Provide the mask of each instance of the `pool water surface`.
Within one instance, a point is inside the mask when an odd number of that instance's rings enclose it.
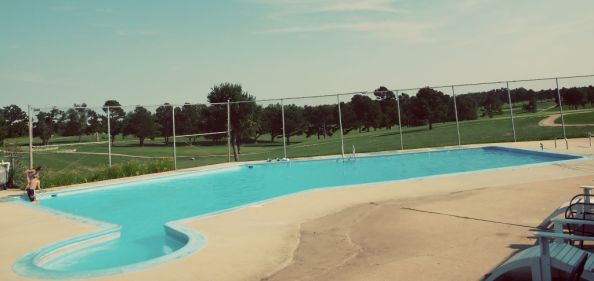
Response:
[[[498,147],[482,147],[469,149],[435,150],[427,152],[391,154],[353,158],[279,162],[244,165],[214,170],[191,172],[183,174],[55,193],[55,197],[49,196],[42,197],[40,201],[42,208],[91,219],[105,224],[103,232],[80,238],[61,242],[28,254],[15,263],[13,269],[19,274],[32,277],[56,279],[89,277],[138,270],[164,261],[182,257],[200,248],[206,239],[196,232],[171,223],[178,220],[219,212],[242,206],[308,190],[333,187],[366,184],[457,173],[578,159],[579,156],[538,152]]]

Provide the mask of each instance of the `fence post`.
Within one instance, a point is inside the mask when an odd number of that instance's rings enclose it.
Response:
[[[285,126],[284,107],[284,101],[285,100],[281,99],[281,111],[282,125],[283,141],[284,159],[287,159],[286,143]]]
[[[343,130],[341,113],[340,98],[340,97],[337,93],[336,98],[337,96],[338,112],[339,122],[341,141],[341,155],[343,159],[344,157],[344,143]]]
[[[111,169],[112,164],[111,153],[111,136],[110,121],[111,117],[109,104],[107,107],[106,105],[107,111],[107,126],[108,144],[108,164]]]
[[[555,78],[557,91],[559,102],[560,113],[562,122],[563,137],[565,141],[566,145],[566,149],[568,149],[568,141],[566,135],[566,131],[565,127],[563,111],[562,106],[563,106],[561,96],[558,82],[558,78]]]
[[[172,103],[171,105],[172,109],[172,126],[173,144],[173,152],[174,166],[174,170],[177,170],[176,151],[176,137],[175,118],[175,107]]]
[[[29,139],[29,168],[32,169],[33,167],[33,143],[32,145],[33,139],[33,131],[32,124],[31,107],[32,106],[28,105],[28,119]]]
[[[228,98],[227,103],[227,134],[228,140],[227,144],[228,148],[228,162],[231,162],[231,138],[230,129],[231,131],[230,124],[230,101]]]
[[[509,87],[509,83],[510,82],[506,81],[506,87],[508,96],[508,100],[510,109],[511,120],[512,124],[513,136],[514,142],[517,142],[516,132],[515,128],[515,124],[513,110],[513,106],[511,98],[511,95]]]
[[[457,107],[455,90],[453,84],[451,87],[453,96],[454,106],[455,115],[457,132],[458,140],[458,146],[462,145],[461,144],[461,140],[459,127],[459,123],[457,111]]]
[[[401,116],[399,100],[399,94],[397,90],[396,92],[397,110],[398,116],[399,130],[401,145],[401,150],[404,150],[403,141],[402,129]]]

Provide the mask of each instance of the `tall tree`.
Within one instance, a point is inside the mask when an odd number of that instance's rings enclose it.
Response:
[[[393,91],[389,91],[385,86],[381,86],[373,92],[379,102],[382,114],[381,121],[381,126],[389,129],[398,122],[397,109],[397,104],[396,97]]]
[[[89,109],[87,113],[88,115],[88,125],[86,129],[86,134],[94,134],[105,133],[106,131],[106,116],[101,115],[97,114],[98,113],[93,110]]]
[[[117,135],[123,132],[124,126],[124,119],[126,115],[125,111],[121,108],[121,104],[116,100],[107,100],[104,104],[103,109],[106,114],[109,107],[109,119],[110,131],[107,133],[111,135],[111,142],[115,144],[115,139]]]
[[[495,115],[502,114],[502,104],[503,104],[501,100],[496,93],[493,92],[488,94],[485,101],[481,104],[482,106],[482,117],[487,116],[491,118]]]
[[[6,120],[3,118],[4,114],[3,110],[1,108],[0,110],[0,117],[3,117],[1,118],[0,119],[0,146],[3,146],[4,144],[4,139],[7,137],[8,133],[8,127],[6,124]]]
[[[415,109],[416,101],[416,96],[412,96],[412,97],[405,93],[399,94],[400,114],[401,122],[403,126],[419,126],[425,124],[424,120],[420,119],[416,117],[416,107]]]
[[[51,137],[56,134],[60,131],[60,120],[62,120],[64,112],[54,107],[50,112],[46,112],[40,111],[37,115],[37,120],[33,126],[35,136],[40,137],[43,145],[48,145]]]
[[[325,105],[309,106],[304,106],[303,110],[303,114],[305,118],[307,125],[307,129],[306,136],[309,137],[312,135],[317,135],[318,140],[322,137],[331,136],[338,127],[338,121],[334,113],[337,107],[336,105],[329,105]]]
[[[590,103],[591,107],[594,107],[594,88],[593,86],[589,86],[587,89],[587,101]]]
[[[381,121],[381,109],[378,103],[372,100],[370,97],[362,95],[354,95],[351,99],[351,104],[359,122],[363,129],[369,132],[370,127],[376,128],[380,127]]]
[[[266,133],[264,127],[263,128],[264,117],[263,115],[264,111],[263,107],[260,105],[256,105],[256,106],[253,117],[255,122],[254,135],[254,136],[253,140],[255,144],[257,142],[259,137]]]
[[[80,142],[83,134],[87,133],[88,121],[89,117],[86,103],[81,104],[74,104],[74,107],[67,110],[64,115],[64,119],[60,121],[63,127],[62,135],[66,136],[77,136],[79,137],[78,141]]]
[[[460,95],[456,97],[456,107],[458,111],[458,121],[470,120],[474,120],[478,118],[477,112],[478,108],[476,101],[468,95]],[[455,114],[450,114],[449,120],[455,120]],[[453,102],[451,108],[453,111]]]
[[[173,134],[173,119],[172,106],[168,103],[163,104],[165,105],[159,106],[156,110],[156,114],[155,114],[157,122],[160,124],[160,134],[164,139],[165,145],[169,145],[170,136],[174,135]]]
[[[303,108],[293,104],[288,105],[284,106],[285,126],[285,133],[287,144],[290,144],[290,138],[291,136],[303,134],[306,127],[306,122],[303,113]]]
[[[176,134],[182,134],[186,135],[189,143],[194,145],[198,138],[195,134],[200,133],[205,130],[208,132],[225,131],[225,129],[218,128],[208,128],[206,119],[207,120],[214,117],[207,112],[205,105],[185,103],[182,107],[176,110]],[[223,137],[219,135],[206,136],[207,138],[216,141]],[[208,124],[216,125],[217,121]],[[225,122],[221,122],[223,126],[227,123]]]
[[[271,138],[270,142],[272,143],[277,136],[282,135],[282,119],[281,104],[270,104],[264,108],[262,112],[261,122],[260,127],[262,132],[270,134]]]
[[[145,108],[141,106],[137,106],[133,112],[129,112],[126,117],[126,125],[123,131],[123,135],[127,135],[131,134],[135,136],[139,139],[139,145],[144,147],[144,142],[146,138],[154,139],[159,133],[159,126],[156,122],[154,115]]]
[[[340,115],[339,117],[338,107],[336,107],[335,116],[337,120],[341,117],[343,128],[343,134],[347,134],[352,130],[360,128],[361,124],[359,120],[351,102],[340,102]]]
[[[528,102],[528,103],[522,105],[522,110],[525,112],[535,113],[537,110],[537,98],[535,94],[530,96]]]
[[[8,138],[18,137],[22,136],[27,135],[28,129],[28,117],[26,113],[18,106],[13,104],[9,106],[4,107],[2,111],[2,116],[5,120],[5,126],[7,126],[7,130],[6,133]]]
[[[257,127],[255,120],[255,113],[256,109],[255,98],[242,90],[241,84],[223,83],[213,87],[207,98],[210,103],[225,103],[228,101],[242,103],[234,103],[230,105],[231,125],[231,142],[233,146],[234,157],[235,161],[239,160],[240,147],[243,140],[250,138],[254,135]],[[223,120],[227,120],[226,116],[227,111],[225,106],[215,105],[211,105],[209,109],[210,114],[217,117],[210,120],[216,120],[217,123],[222,123]]]
[[[564,105],[566,105],[573,109],[578,109],[580,105],[581,106],[585,106],[586,98],[585,100],[586,96],[583,92],[578,89],[574,87],[567,89],[562,89],[561,92]]]
[[[429,123],[429,128],[431,131],[433,123],[444,121],[447,119],[447,115],[449,106],[449,96],[445,95],[441,92],[428,87],[426,87],[419,90],[416,96],[414,108],[415,108],[415,114],[418,119],[425,120]]]

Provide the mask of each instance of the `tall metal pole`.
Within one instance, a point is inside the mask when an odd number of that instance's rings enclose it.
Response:
[[[110,112],[110,108],[111,107],[107,106],[107,126],[108,144],[108,159],[109,167],[113,166],[112,165],[111,152],[111,135],[110,122],[111,116]]]
[[[512,103],[510,90],[509,86],[509,82],[506,82],[507,93],[508,95],[508,100],[510,109],[511,119],[512,124],[513,136],[514,142],[517,142],[516,132],[515,128],[515,124],[513,110],[513,105]]]
[[[459,125],[459,121],[457,111],[457,107],[455,90],[453,84],[451,87],[453,96],[454,106],[455,115],[457,131],[458,141],[458,146],[462,145],[461,144],[461,141]]]
[[[32,122],[31,107],[32,106],[28,105],[28,119],[29,139],[29,168],[32,169],[33,167],[33,143],[32,145],[33,139],[33,133]]]
[[[171,108],[172,106],[172,126],[173,144],[173,152],[174,166],[174,170],[177,170],[176,151],[176,136],[175,117],[175,107],[172,103]]]
[[[230,130],[231,132],[230,119],[230,100],[228,100],[227,103],[227,128],[228,146],[228,162],[231,162],[231,137]]]
[[[285,126],[284,108],[284,101],[285,100],[281,99],[281,110],[282,124],[283,142],[284,155],[284,159],[287,159],[286,143]]]
[[[401,116],[399,100],[399,95],[398,91],[396,91],[396,95],[397,107],[398,114],[399,130],[401,146],[401,150],[404,150],[403,141],[402,129]]]
[[[566,143],[566,149],[568,149],[568,141],[566,136],[566,132],[564,120],[562,99],[561,98],[559,86],[558,82],[558,78],[555,78],[559,103],[560,112],[562,124],[563,133],[563,137]]]
[[[339,121],[340,130],[341,142],[341,155],[343,159],[344,157],[344,142],[343,129],[341,113],[340,98],[340,96],[336,94],[337,98],[338,109]]]

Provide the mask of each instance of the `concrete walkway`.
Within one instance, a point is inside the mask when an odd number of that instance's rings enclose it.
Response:
[[[549,116],[539,121],[538,125],[542,127],[561,127],[564,125],[560,124],[556,124],[555,121],[562,116],[560,115],[562,114],[556,114]],[[575,127],[590,126],[594,126],[594,124],[565,124],[566,127]],[[564,115],[573,114],[578,114],[576,113],[567,113]]]
[[[406,181],[388,184],[306,192],[267,203],[188,222],[189,226],[202,232],[208,239],[208,244],[201,250],[188,257],[138,272],[102,277],[96,280],[479,280],[516,251],[535,243],[531,237],[533,228],[554,209],[579,191],[579,184],[591,184],[594,177],[594,160],[590,158],[572,162]],[[0,280],[30,280],[14,273],[11,269],[13,262],[26,253],[57,241],[94,231],[95,227],[29,208],[24,204],[0,202]],[[594,150],[588,147],[585,139],[570,140],[570,153],[593,156]],[[540,141],[504,145],[538,150]],[[551,142],[543,142],[547,151],[553,151]],[[560,147],[557,152],[568,152]]]

